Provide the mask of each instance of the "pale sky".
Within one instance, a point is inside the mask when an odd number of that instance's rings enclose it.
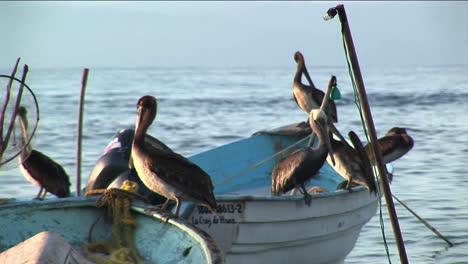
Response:
[[[3,32],[0,43],[0,68],[11,68],[17,57],[21,57],[23,62],[36,68],[49,67],[173,67],[183,66],[270,67],[294,65],[293,55],[296,50],[302,51],[308,61],[316,65],[344,66],[344,58],[338,17],[329,22],[321,19],[328,8],[340,3],[345,5],[359,59],[362,65],[468,65],[468,2],[424,2],[420,1],[374,2],[305,2],[250,2],[151,2],[43,2],[39,1],[17,2],[1,2],[0,4],[0,24]]]

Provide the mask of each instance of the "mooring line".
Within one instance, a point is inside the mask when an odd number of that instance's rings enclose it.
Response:
[[[395,200],[396,200],[405,208],[412,214],[422,223],[433,232],[442,239],[451,247],[454,245],[451,241],[439,232],[431,225],[425,220],[422,218],[415,212],[404,203],[400,200],[393,194],[392,195]]]
[[[272,159],[277,156],[290,149],[298,145],[307,139],[311,137],[312,133],[311,135],[305,137],[292,144],[285,148],[281,150],[261,161],[256,163],[253,165],[245,169],[240,172],[221,181],[213,185],[216,187],[229,181],[253,169]]]

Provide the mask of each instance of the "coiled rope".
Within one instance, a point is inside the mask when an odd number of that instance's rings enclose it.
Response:
[[[133,198],[138,198],[144,200],[147,199],[137,193],[138,189],[138,184],[129,180],[125,180],[120,188],[102,189],[88,191],[85,196],[98,194],[102,194],[102,197],[98,199],[96,203],[97,207],[107,206],[113,219],[112,234],[112,242],[97,242],[84,244],[84,252],[86,257],[95,262],[101,264],[143,264],[144,262],[139,256],[134,244],[133,230],[137,225],[136,220],[131,216],[130,211],[131,202]]]

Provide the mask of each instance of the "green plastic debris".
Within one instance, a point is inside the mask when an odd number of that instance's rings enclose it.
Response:
[[[338,100],[341,99],[341,93],[336,85],[335,86],[334,85],[330,94],[330,99],[334,100]]]

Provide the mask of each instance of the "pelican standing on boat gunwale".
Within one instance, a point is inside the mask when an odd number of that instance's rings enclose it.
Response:
[[[40,189],[35,199],[39,200],[43,200],[49,191],[50,192],[60,198],[69,197],[70,195],[70,181],[68,175],[62,166],[44,154],[34,149],[28,144],[19,156],[20,164],[20,169],[27,180],[40,187]],[[18,107],[17,116],[19,119],[22,135],[23,144],[28,143],[27,122],[27,111],[25,107],[21,106]]]
[[[294,189],[300,190],[304,196],[305,203],[310,206],[311,200],[311,196],[305,188],[305,184],[310,178],[314,177],[326,161],[328,155],[334,151],[330,142],[328,131],[328,127],[331,122],[328,122],[328,115],[322,110],[327,108],[330,94],[336,80],[335,76],[331,76],[327,90],[319,109],[314,109],[310,111],[309,118],[309,124],[313,132],[316,133],[319,139],[319,143],[317,147],[312,147],[314,141],[309,141],[308,147],[302,148],[295,151],[279,162],[274,168],[272,172],[272,186],[271,190],[272,194],[276,196]],[[331,163],[335,162],[332,157]]]
[[[354,184],[363,185],[371,192],[376,192],[376,185],[370,162],[362,144],[357,135],[351,130],[348,135],[354,147],[350,146],[346,141],[337,140],[332,137],[331,131],[329,131],[331,144],[334,151],[328,155],[327,159],[334,170],[346,180],[346,188],[350,191]],[[336,162],[331,163],[332,159]]]
[[[277,196],[285,193],[297,187],[304,195],[305,203],[310,206],[311,202],[311,197],[305,188],[305,184],[308,180],[316,175],[326,160],[329,152],[333,152],[327,131],[327,116],[321,109],[315,109],[310,112],[309,118],[309,122],[312,129],[317,135],[319,139],[319,143],[317,147],[310,146],[296,150],[278,163],[274,168],[272,172],[272,195]]]
[[[144,184],[151,190],[164,196],[167,200],[161,209],[167,209],[170,200],[175,200],[177,204],[175,216],[178,217],[181,201],[185,200],[197,202],[209,208],[212,212],[216,212],[216,201],[213,192],[213,185],[210,176],[198,166],[184,157],[174,152],[152,147],[145,143],[145,136],[149,127],[156,117],[157,109],[157,98],[147,95],[140,98],[137,104],[138,112],[131,154],[134,166],[138,175]]]

